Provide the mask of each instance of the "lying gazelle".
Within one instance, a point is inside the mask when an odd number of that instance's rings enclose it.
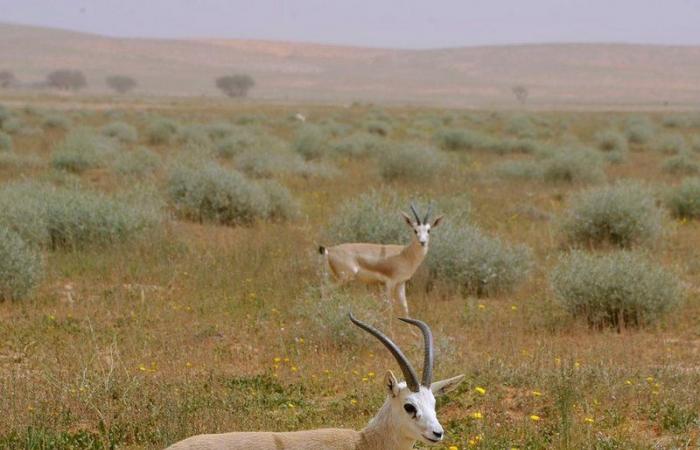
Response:
[[[409,316],[408,306],[405,291],[405,283],[411,279],[427,254],[431,229],[439,225],[443,216],[437,217],[431,225],[429,221],[431,209],[430,207],[422,220],[413,204],[410,204],[415,221],[410,218],[406,213],[401,212],[406,222],[414,233],[410,243],[406,246],[365,243],[347,243],[329,247],[320,246],[319,251],[323,256],[335,279],[340,285],[352,280],[357,280],[364,283],[383,283],[385,287],[386,299],[392,306],[397,299],[402,305],[405,315]]]
[[[279,450],[411,450],[417,440],[430,445],[441,441],[445,433],[436,416],[435,407],[435,397],[446,393],[455,388],[463,379],[463,375],[432,383],[433,353],[433,340],[430,328],[422,321],[405,318],[400,319],[419,328],[423,333],[425,349],[423,372],[420,384],[415,371],[401,350],[386,336],[375,328],[356,319],[350,313],[350,320],[359,327],[376,337],[391,353],[399,364],[406,382],[398,382],[393,373],[388,371],[384,379],[387,390],[387,398],[377,414],[362,431],[346,429],[323,429],[293,432],[237,432],[194,436],[173,445],[169,450]]]

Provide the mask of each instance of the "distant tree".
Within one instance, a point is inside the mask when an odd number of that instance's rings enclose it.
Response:
[[[13,72],[7,71],[0,71],[0,88],[6,88],[10,87],[15,84],[17,80]]]
[[[114,75],[106,77],[106,84],[115,91],[120,94],[126,93],[136,87],[138,83],[132,78],[128,76],[122,75]]]
[[[86,78],[82,72],[77,70],[62,69],[64,70],[57,70],[50,73],[47,77],[47,83],[49,87],[64,90],[78,90],[86,86],[87,84]]]
[[[246,74],[237,74],[235,75],[223,76],[216,79],[216,85],[223,93],[229,97],[245,97],[250,89],[255,85],[255,83],[252,77]]]
[[[524,105],[526,103],[529,93],[528,88],[522,85],[517,85],[512,88],[512,91],[516,98],[518,102]]]

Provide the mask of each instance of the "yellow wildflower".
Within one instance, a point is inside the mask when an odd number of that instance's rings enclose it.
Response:
[[[594,423],[594,419],[591,417],[586,417],[585,419],[584,417],[584,422],[591,424]]]
[[[478,412],[473,412],[471,415],[472,418],[477,419],[482,419],[483,417],[482,413],[477,411]]]
[[[483,387],[477,386],[476,388],[475,386],[475,391],[481,395],[483,395],[487,392],[486,391]]]
[[[536,415],[532,414],[534,415],[530,415],[529,418],[533,421],[539,421],[541,419],[540,416]]]

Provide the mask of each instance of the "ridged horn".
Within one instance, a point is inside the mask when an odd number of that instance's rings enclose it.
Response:
[[[426,212],[425,217],[423,221],[424,224],[427,224],[431,214],[433,208],[433,204],[431,202],[428,207],[427,214]]]
[[[430,327],[425,323],[419,320],[407,318],[400,318],[400,320],[418,327],[422,332],[424,339],[424,359],[422,379],[421,384],[425,387],[429,388],[432,383],[432,376],[434,359],[433,344],[433,336]]]
[[[402,352],[388,337],[375,328],[357,319],[349,312],[349,317],[352,322],[359,327],[377,338],[390,352],[392,354],[399,365],[403,374],[408,388],[413,392],[418,392],[420,388],[417,375],[415,371],[404,354]]]
[[[421,223],[418,213],[413,203],[411,203],[410,206],[410,208],[414,216],[416,221],[416,225],[420,225]]]

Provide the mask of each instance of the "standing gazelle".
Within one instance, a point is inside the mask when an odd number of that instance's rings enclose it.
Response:
[[[343,284],[352,280],[357,280],[364,283],[383,283],[385,287],[386,299],[392,307],[397,298],[402,305],[405,315],[409,316],[408,306],[405,291],[405,284],[415,273],[427,254],[431,229],[439,225],[443,216],[437,217],[432,224],[429,222],[431,209],[429,208],[422,221],[413,203],[410,207],[415,220],[402,211],[401,213],[414,234],[409,244],[405,246],[368,243],[347,243],[329,247],[320,246],[319,250],[339,284]]]
[[[387,337],[375,328],[356,319],[350,313],[350,320],[359,327],[376,337],[393,355],[402,371],[406,381],[398,382],[393,373],[388,370],[384,378],[387,391],[387,398],[377,414],[362,431],[347,429],[322,429],[292,432],[237,432],[194,436],[174,444],[169,450],[382,450],[411,450],[417,440],[429,445],[442,441],[445,432],[436,417],[435,397],[449,392],[462,381],[463,375],[432,383],[433,353],[433,340],[431,330],[424,322],[406,318],[402,320],[419,328],[423,333],[425,348],[423,372],[420,383],[415,371],[401,350]]]

